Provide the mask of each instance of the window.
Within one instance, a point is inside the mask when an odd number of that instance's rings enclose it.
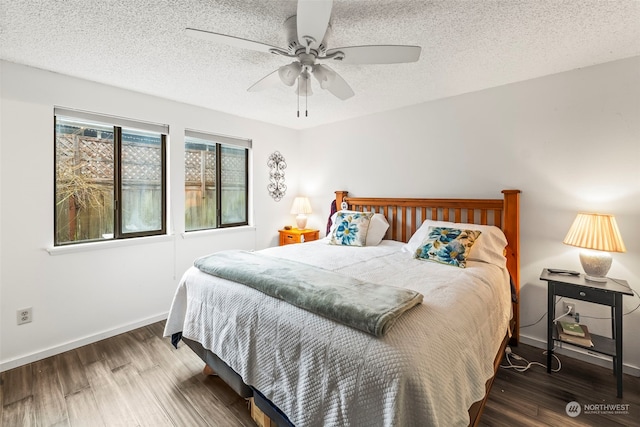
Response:
[[[166,234],[166,138],[168,126],[143,123],[62,109],[55,109],[55,245]]]
[[[246,225],[248,224],[248,154],[251,147],[251,141],[242,139],[187,130],[185,136],[185,230],[189,231]]]

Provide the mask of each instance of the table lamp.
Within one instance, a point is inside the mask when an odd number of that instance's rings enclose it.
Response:
[[[580,260],[588,281],[607,282],[606,275],[610,268],[612,262],[612,258],[609,252],[626,252],[617,224],[613,215],[589,213],[579,213],[573,223],[563,242],[563,243],[584,249],[580,253]]]
[[[296,214],[296,221],[298,229],[305,229],[307,222],[307,218],[306,214],[312,213],[311,207],[308,198],[304,197],[296,197],[294,200],[291,211],[291,214]]]

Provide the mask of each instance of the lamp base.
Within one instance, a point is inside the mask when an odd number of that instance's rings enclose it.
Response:
[[[307,220],[307,219],[306,215],[302,214],[299,214],[296,218],[296,220],[297,228],[302,230],[306,228]]]
[[[606,276],[612,264],[612,257],[608,252],[591,250],[584,250],[580,252],[580,260],[583,268],[586,274],[586,279],[591,281],[600,282],[606,282],[607,280]]]
[[[608,281],[607,277],[601,277],[595,276],[585,275],[585,279],[588,281],[603,283],[607,282]]]

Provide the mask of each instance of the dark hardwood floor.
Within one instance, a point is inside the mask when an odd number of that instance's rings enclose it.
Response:
[[[547,374],[545,367],[535,366],[522,373],[507,369],[500,369],[493,385],[487,405],[481,419],[480,426],[560,426],[564,427],[581,426],[640,426],[640,378],[625,374],[623,380],[623,398],[616,398],[616,380],[612,370],[558,354],[563,368],[558,372]],[[521,344],[511,349],[514,353],[528,360],[546,364],[546,356],[541,349]],[[569,417],[566,411],[567,405],[572,402],[577,402],[583,409],[586,404],[590,409],[589,414],[583,411],[575,417]],[[619,403],[622,414],[607,413],[607,408],[593,405],[606,405]]]
[[[0,425],[4,427],[43,426],[186,426],[254,426],[246,402],[217,377],[206,377],[201,373],[203,365],[199,358],[184,344],[177,351],[162,335],[164,321],[2,373],[0,377]],[[640,379],[625,374],[624,399],[615,398],[615,379],[610,370],[561,356],[562,371],[548,375],[543,367],[534,367],[524,373],[502,369],[496,379],[481,421],[481,426],[640,426]],[[584,405],[615,404],[628,405],[626,414],[582,413],[574,418],[568,417],[565,408],[572,400]],[[521,344],[513,352],[532,361],[545,361],[542,350]]]

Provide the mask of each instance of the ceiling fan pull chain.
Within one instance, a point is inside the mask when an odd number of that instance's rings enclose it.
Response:
[[[307,77],[305,80],[305,88],[306,86],[305,95],[305,117],[308,117],[308,112],[307,108],[308,104],[308,100],[309,86],[308,88],[309,83],[309,79]]]
[[[300,115],[300,78],[298,78],[297,81],[298,86],[297,97],[297,116],[299,119]]]

